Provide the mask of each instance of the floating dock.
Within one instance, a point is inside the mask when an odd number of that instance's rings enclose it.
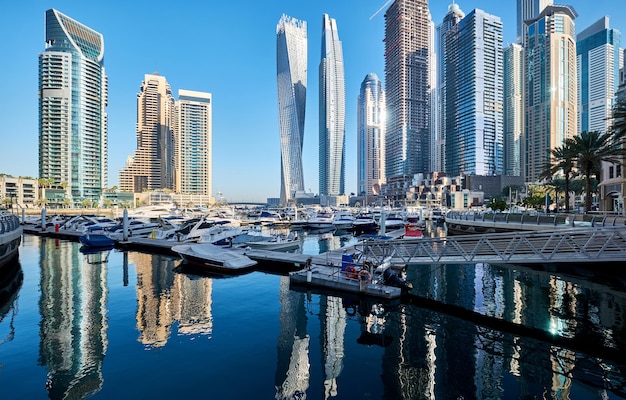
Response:
[[[376,297],[387,299],[393,299],[400,298],[402,293],[400,288],[385,285],[376,283],[370,280],[366,281],[361,281],[358,276],[355,278],[350,278],[342,271],[340,267],[312,264],[310,269],[304,269],[290,273],[290,282],[297,285],[318,287]]]

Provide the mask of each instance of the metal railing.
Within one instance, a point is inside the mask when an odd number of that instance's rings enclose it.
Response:
[[[536,225],[548,225],[560,227],[582,227],[613,226],[624,225],[625,221],[624,216],[609,214],[540,214],[504,213],[483,212],[461,211],[450,211],[446,216],[446,221],[452,222],[457,221],[489,222],[506,224],[510,223]]]
[[[471,263],[519,264],[538,263],[585,263],[626,261],[626,226],[614,227],[560,229],[538,232],[514,232],[455,236],[439,238],[432,238],[389,240],[367,240],[357,245],[357,249],[363,253],[366,258],[378,264],[391,257],[393,264],[448,264]]]

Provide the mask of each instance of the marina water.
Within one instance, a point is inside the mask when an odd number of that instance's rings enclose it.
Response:
[[[590,272],[562,273],[552,268],[485,265],[410,266],[407,273],[414,286],[409,300],[383,305],[375,300],[290,287],[289,276],[271,265],[242,276],[228,277],[213,276],[183,267],[175,256],[118,250],[83,255],[77,242],[25,235],[20,250],[20,264],[4,277],[0,321],[0,390],[2,399],[101,399],[174,398],[197,399],[526,399],[626,399],[626,317],[626,290],[620,279],[605,279]],[[301,233],[304,254],[321,253],[357,241],[350,235]],[[442,234],[433,228],[428,235]]]

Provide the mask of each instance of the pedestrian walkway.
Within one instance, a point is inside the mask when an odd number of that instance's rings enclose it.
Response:
[[[549,231],[512,232],[453,236],[441,238],[424,238],[412,240],[407,239],[390,241],[378,240],[365,241],[357,246],[367,259],[376,263],[390,258],[395,265],[483,263],[510,264],[583,263],[626,262],[626,225],[617,227],[556,229]]]

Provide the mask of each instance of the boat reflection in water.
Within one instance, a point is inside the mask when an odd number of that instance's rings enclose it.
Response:
[[[385,304],[328,292],[316,292],[290,286],[289,276],[260,272],[224,279],[181,271],[178,257],[112,250],[106,262],[89,264],[76,243],[25,236],[20,254],[26,279],[18,296],[14,340],[4,343],[0,357],[0,388],[18,398],[179,398],[234,398],[468,398],[592,398],[615,399],[626,398],[626,334],[626,289],[618,285],[519,267],[471,265],[408,268],[413,285],[412,298]],[[312,235],[305,238],[303,249],[333,248],[345,239]],[[581,347],[579,335],[595,344]],[[6,318],[0,324],[4,330],[8,322]],[[245,377],[245,384],[232,381]]]

